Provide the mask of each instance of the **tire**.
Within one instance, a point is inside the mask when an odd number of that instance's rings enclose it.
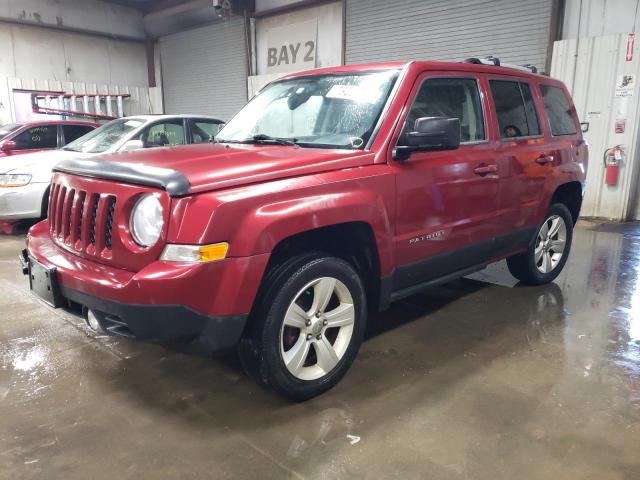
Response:
[[[542,285],[553,281],[561,272],[568,258],[572,242],[573,228],[573,220],[568,208],[563,204],[556,203],[551,206],[545,215],[545,219],[536,231],[534,239],[526,252],[507,258],[507,265],[512,275],[525,284],[532,285]],[[551,231],[551,235],[545,233]],[[561,248],[561,252],[556,251]]]
[[[366,297],[362,281],[351,265],[343,260],[318,254],[306,254],[293,258],[274,269],[266,275],[250,320],[250,326],[239,344],[239,352],[242,363],[247,373],[263,385],[294,401],[303,401],[324,393],[338,383],[353,363],[363,339],[366,325]]]

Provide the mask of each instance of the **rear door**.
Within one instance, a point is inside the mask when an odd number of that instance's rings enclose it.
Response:
[[[497,151],[501,167],[500,172],[500,185],[498,201],[500,227],[496,239],[495,255],[498,256],[524,247],[530,239],[538,221],[537,217],[543,196],[545,179],[549,173],[547,163],[553,159],[547,155],[545,139],[542,133],[540,118],[534,99],[535,93],[530,83],[520,78],[489,77],[488,81],[494,109],[499,140]]]
[[[62,125],[61,147],[92,131],[94,127],[88,125],[73,124],[69,125]]]
[[[498,194],[498,177],[494,147],[489,140],[486,124],[487,115],[481,98],[487,94],[481,87],[481,76],[458,72],[426,72],[419,77],[408,102],[408,113],[403,117],[396,133],[397,145],[402,145],[402,134],[411,130],[417,118],[434,116],[459,118],[461,123],[461,144],[458,149],[447,151],[415,152],[405,161],[389,160],[390,165],[396,170],[397,196],[396,229],[396,250],[398,267],[394,279],[394,290],[399,290],[462,270],[485,261],[490,256],[493,238],[496,232],[496,218]]]

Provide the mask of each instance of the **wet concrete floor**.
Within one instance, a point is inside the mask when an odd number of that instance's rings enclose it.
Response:
[[[26,279],[19,272],[15,256],[24,243],[24,235],[0,235],[0,479],[198,479],[346,479],[640,479],[640,228],[581,223],[567,267],[555,283],[542,287],[518,287],[502,262],[469,278],[409,298],[370,320],[370,332],[351,371],[333,391],[304,404],[291,404],[261,389],[245,377],[234,354],[208,357],[183,344],[163,346],[91,334],[75,316],[43,306],[28,293]]]

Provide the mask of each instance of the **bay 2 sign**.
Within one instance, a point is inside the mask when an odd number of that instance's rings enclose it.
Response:
[[[268,29],[267,34],[267,40],[266,73],[274,73],[304,70],[316,67],[317,47],[317,19]]]

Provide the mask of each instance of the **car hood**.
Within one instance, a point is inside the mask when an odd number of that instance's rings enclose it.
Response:
[[[335,149],[305,148],[293,146],[228,144],[203,144],[174,147],[168,147],[110,154],[100,156],[100,165],[96,171],[92,172],[92,176],[100,176],[100,169],[108,166],[102,162],[114,162],[118,168],[130,166],[139,170],[160,168],[177,171],[189,180],[189,193],[196,193],[252,183],[310,174],[339,169],[359,166],[373,163],[373,155],[369,152]],[[110,178],[107,173],[104,178]]]
[[[44,182],[49,183],[53,167],[60,161],[72,158],[87,158],[94,155],[64,150],[49,150],[16,156],[15,158],[6,158],[0,159],[0,173],[27,174],[32,175],[32,183]]]

